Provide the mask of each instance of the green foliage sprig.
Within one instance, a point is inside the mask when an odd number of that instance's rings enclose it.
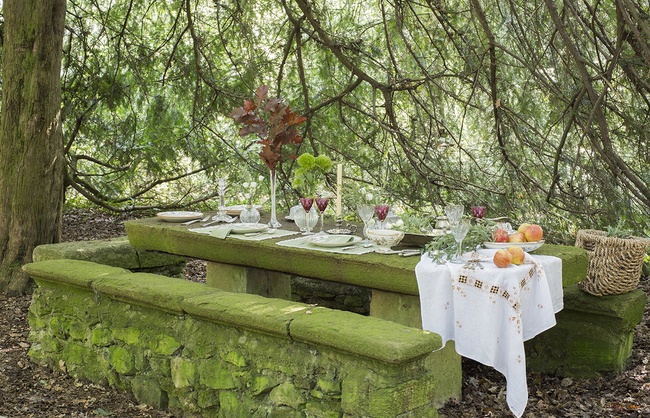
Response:
[[[607,226],[606,231],[606,236],[610,237],[614,237],[624,239],[629,238],[633,236],[633,231],[625,227],[625,222],[620,218],[616,225],[612,226]]]
[[[476,224],[471,225],[469,230],[465,238],[462,243],[462,253],[467,252],[474,251],[478,248],[483,248],[485,242],[492,241],[492,233],[494,229],[494,223],[481,222]],[[447,233],[433,238],[425,247],[425,251],[429,253],[434,261],[445,259],[451,259],[453,255],[457,253],[458,245],[451,233]]]

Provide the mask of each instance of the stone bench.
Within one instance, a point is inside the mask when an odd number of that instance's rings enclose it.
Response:
[[[556,315],[557,325],[526,343],[528,369],[564,376],[588,377],[624,370],[632,349],[633,328],[641,321],[647,297],[643,291],[637,290],[621,295],[598,297],[590,295],[577,288],[576,284],[586,276],[588,265],[587,253],[582,249],[570,246],[544,245],[535,253],[556,256],[563,260],[564,309]],[[83,259],[126,268],[148,268],[152,266],[171,266],[184,262],[185,258],[160,251],[137,249],[125,238],[118,239],[45,245],[37,247],[34,252],[34,261],[62,258]],[[373,289],[370,305],[371,316],[387,319],[410,327],[421,328],[419,302],[413,269],[416,262],[413,258],[380,258],[394,264],[382,269],[400,288],[393,292],[382,289]],[[272,270],[209,262],[207,283],[230,292],[253,293],[268,296],[290,299],[292,290],[287,274]],[[351,266],[357,285],[369,287],[378,282],[387,289],[390,283],[374,274],[366,279],[371,264],[360,262]],[[439,394],[439,401],[458,396],[459,390],[450,389],[449,394]],[[441,353],[439,364],[452,364],[452,355]],[[340,271],[341,257],[333,256],[332,260]],[[172,238],[168,242],[163,241],[160,249],[169,248]],[[460,367],[456,365],[452,374],[459,374]],[[326,281],[333,287],[341,283]],[[457,376],[447,380],[461,382]],[[292,258],[300,258],[302,254],[292,254]],[[412,276],[412,283],[405,280],[408,275]],[[280,259],[275,261],[276,266],[283,263]]]
[[[41,245],[34,248],[33,257],[34,262],[61,259],[85,260],[116,267],[120,267],[138,272],[146,272],[179,278],[188,260],[187,257],[157,251],[141,250],[131,245],[126,236],[117,238],[100,240],[80,241]]]
[[[25,264],[24,269],[37,283],[29,313],[31,347],[29,354],[33,360],[53,368],[64,368],[70,375],[108,384],[131,391],[140,402],[194,416],[331,416],[364,417],[403,416],[438,417],[434,401],[440,389],[426,363],[432,351],[441,347],[440,336],[376,318],[255,295],[226,292],[197,283],[146,273],[132,273],[127,270],[86,261],[61,259]]]

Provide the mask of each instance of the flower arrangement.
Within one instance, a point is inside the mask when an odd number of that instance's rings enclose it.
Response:
[[[259,189],[259,183],[256,181],[251,181],[249,182],[245,182],[242,184],[243,190],[242,194],[245,201],[247,205],[251,205],[252,206],[257,196]],[[260,175],[257,180],[260,182],[264,181],[265,177]]]
[[[309,153],[303,153],[295,160],[299,167],[294,170],[294,175],[292,183],[292,186],[300,191],[304,197],[310,196],[314,196],[319,182],[324,175],[332,169],[333,165],[331,160],[328,156],[322,155],[316,157]]]
[[[243,125],[239,130],[239,135],[244,136],[255,133],[259,138],[258,142],[261,146],[260,158],[273,173],[282,156],[282,146],[288,144],[298,144],[302,143],[302,137],[297,131],[296,126],[304,122],[307,118],[291,111],[290,107],[285,103],[283,98],[268,98],[268,86],[262,85],[257,89],[253,100],[244,100],[243,106],[234,108],[230,116],[235,122]]]

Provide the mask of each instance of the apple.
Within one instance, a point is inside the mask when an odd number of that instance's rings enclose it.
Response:
[[[536,242],[542,240],[543,236],[543,230],[539,225],[533,224],[532,224],[525,229],[524,234],[527,242]]]
[[[525,229],[529,227],[531,225],[528,223],[523,223],[519,226],[518,231],[520,233],[524,233]]]
[[[509,237],[508,231],[504,229],[498,228],[500,229],[496,229],[493,233],[493,238],[494,242],[507,242]]]
[[[499,249],[501,250],[497,250],[495,254],[494,253],[493,261],[496,266],[500,268],[505,268],[509,266],[512,262],[512,255],[508,251],[504,249]]]
[[[516,232],[510,235],[509,234],[508,242],[526,242],[526,239],[524,234],[520,232]]]
[[[523,263],[525,257],[525,253],[521,247],[515,246],[511,246],[506,250],[511,254],[512,258],[511,262],[514,264],[519,265]]]

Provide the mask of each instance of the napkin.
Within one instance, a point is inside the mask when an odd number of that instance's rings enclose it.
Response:
[[[342,244],[344,244],[350,242],[354,239],[354,236],[346,235],[331,235],[321,238],[317,237],[317,240],[320,242],[333,245]]]
[[[210,233],[210,235],[217,238],[224,239],[229,235],[232,229],[232,227],[228,226],[222,226],[224,227],[214,228]]]

